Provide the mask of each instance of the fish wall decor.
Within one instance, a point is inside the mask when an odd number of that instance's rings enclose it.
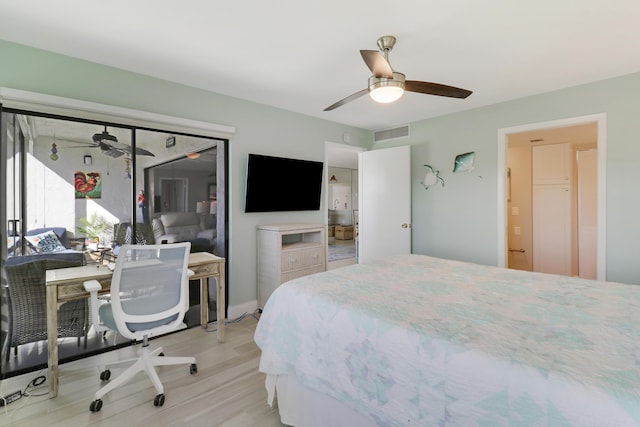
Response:
[[[473,170],[474,166],[475,152],[469,152],[457,155],[455,159],[453,171],[454,173],[463,172],[469,172]]]

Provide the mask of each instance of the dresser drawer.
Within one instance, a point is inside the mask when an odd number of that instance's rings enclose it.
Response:
[[[323,264],[317,266],[311,267],[284,273],[282,275],[282,283],[301,277],[325,271]]]
[[[305,224],[284,224],[262,225],[257,227],[257,283],[258,307],[263,308],[271,294],[283,283],[294,279],[324,271],[326,267],[326,224]]]
[[[303,249],[299,249],[294,251],[282,253],[281,266],[282,272],[284,273],[288,271],[295,270],[302,268],[321,265],[323,267],[323,254],[324,246],[319,246],[319,245]]]

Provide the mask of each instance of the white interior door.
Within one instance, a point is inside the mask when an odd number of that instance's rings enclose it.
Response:
[[[410,146],[401,146],[392,148],[363,152],[359,153],[359,235],[358,240],[359,262],[367,262],[377,258],[397,254],[406,254],[411,253],[411,181]]]
[[[538,272],[566,275],[571,275],[570,219],[570,194],[568,185],[534,185],[532,191],[533,205],[533,271]]]
[[[597,222],[597,205],[598,201],[597,186],[597,149],[585,151],[577,151],[577,160],[578,222],[578,275],[583,278],[593,279],[597,279],[597,239],[598,235]]]

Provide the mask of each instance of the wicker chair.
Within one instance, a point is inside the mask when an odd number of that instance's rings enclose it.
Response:
[[[14,355],[17,355],[17,347],[24,344],[47,340],[46,295],[46,270],[83,265],[82,259],[75,260],[53,259],[42,256],[27,262],[19,263],[15,265],[5,265],[7,281],[8,307],[9,308],[6,359],[9,360],[10,348],[14,347]],[[81,337],[85,336],[85,346],[89,327],[88,322],[88,299],[63,303],[59,310],[58,321],[58,337],[77,337],[79,346]]]

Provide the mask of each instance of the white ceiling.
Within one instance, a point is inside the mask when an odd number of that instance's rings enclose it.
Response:
[[[111,0],[105,3],[82,0],[0,0],[0,38],[228,95],[366,129],[378,130],[427,118],[639,71],[640,61],[636,43],[640,38],[640,0],[400,0],[393,2],[377,0],[270,1],[146,0]],[[365,87],[370,73],[359,55],[359,49],[375,49],[378,36],[393,34],[399,40],[390,57],[392,66],[410,79],[437,82],[475,91],[466,101],[407,92],[396,104],[376,104],[366,96],[328,113],[323,108]]]

